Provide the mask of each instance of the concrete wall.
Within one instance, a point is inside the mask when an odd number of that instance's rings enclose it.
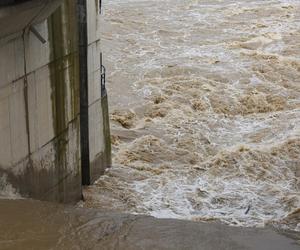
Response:
[[[100,34],[99,1],[86,1],[87,5],[87,9],[88,17],[87,15],[88,33],[87,31],[88,39],[88,78],[89,122],[89,133],[90,155],[91,182],[98,178],[111,163],[110,158],[110,144],[109,131],[105,128],[106,124],[106,118],[108,117],[107,102],[106,97],[101,97],[100,74]]]
[[[80,133],[79,112],[79,83],[78,39],[76,13],[76,1],[70,0],[65,0],[63,6],[52,16],[35,27],[47,41],[44,45],[30,32],[26,31],[23,36],[21,32],[0,40],[0,175],[19,192],[23,195],[34,198],[67,202],[77,200],[81,197]]]
[[[1,0],[0,3],[0,38],[2,38],[20,31],[30,24],[35,24],[39,23],[49,17],[58,6],[60,6],[63,0],[31,0],[15,1],[18,3],[13,3],[14,1],[11,1],[8,5],[8,2],[4,2]]]

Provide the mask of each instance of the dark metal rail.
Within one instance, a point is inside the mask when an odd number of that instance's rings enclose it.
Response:
[[[103,64],[102,53],[100,53],[100,76],[101,92],[101,97],[103,97],[107,95],[106,86],[106,69],[104,65]]]

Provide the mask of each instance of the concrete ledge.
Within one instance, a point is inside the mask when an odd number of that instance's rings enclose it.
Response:
[[[107,250],[111,249],[118,250],[153,250],[186,250],[284,250],[300,250],[300,245],[294,240],[269,229],[262,229],[230,227],[223,224],[194,222],[169,219],[156,219],[152,217],[112,213],[102,213],[98,210],[69,207],[49,203],[26,200],[0,200],[0,249],[24,249],[98,249]]]

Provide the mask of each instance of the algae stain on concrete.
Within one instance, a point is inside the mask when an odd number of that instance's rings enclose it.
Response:
[[[73,1],[66,0],[61,8],[58,9],[48,20],[48,27],[50,47],[50,73],[52,94],[51,95],[52,103],[54,135],[57,139],[55,143],[55,163],[59,180],[66,178],[70,171],[67,170],[68,164],[67,160],[68,132],[69,120],[77,119],[76,118],[79,112],[79,94],[78,69],[78,58],[76,45],[77,43],[76,37],[77,33],[76,26],[76,22],[74,19],[76,15]],[[64,181],[60,181],[58,185],[59,194],[63,194],[65,187]],[[75,120],[77,134],[79,138],[79,127]],[[71,110],[71,117],[68,117],[68,110]],[[68,103],[68,92],[70,96],[70,103]],[[64,199],[64,197],[59,197],[60,201]]]
[[[100,10],[99,7],[100,9],[100,4],[99,0],[95,0],[95,4],[97,13],[101,12],[100,11]]]
[[[110,167],[112,163],[111,156],[111,142],[110,131],[109,114],[108,101],[108,97],[106,93],[101,99],[102,112],[103,118],[103,126],[104,144],[104,167]]]

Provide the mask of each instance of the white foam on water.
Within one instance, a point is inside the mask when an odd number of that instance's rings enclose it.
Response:
[[[5,174],[0,177],[0,199],[21,199],[21,197],[19,193],[17,191],[7,180],[7,176]]]
[[[300,159],[300,122],[299,55],[300,1],[271,0],[261,1],[221,1],[189,0],[152,1],[120,0],[106,2],[102,44],[108,71],[109,91],[112,115],[114,165],[95,185],[86,191],[86,206],[114,209],[119,211],[148,214],[162,218],[177,218],[193,220],[220,220],[231,225],[244,226],[263,226],[268,223],[278,223],[279,227],[298,230],[297,211],[300,207],[299,173]],[[130,96],[130,105],[122,99],[123,94]]]

